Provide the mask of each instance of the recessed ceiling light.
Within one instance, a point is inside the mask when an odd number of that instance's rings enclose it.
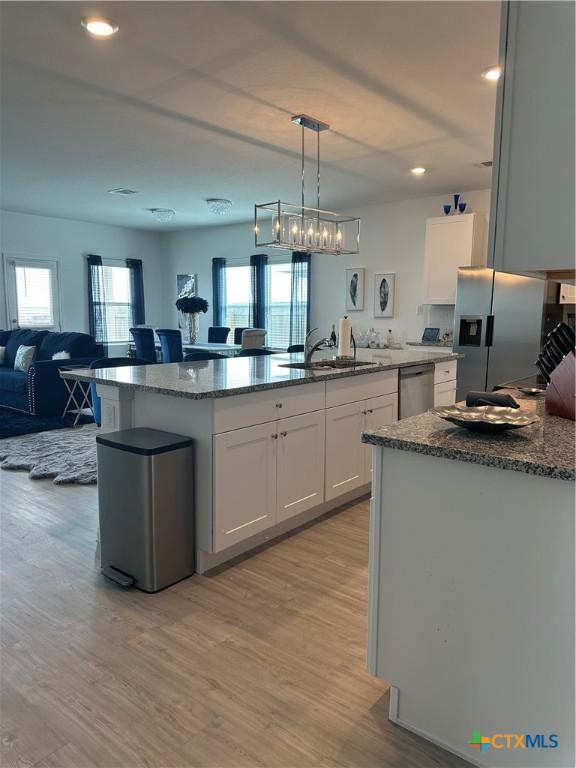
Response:
[[[161,223],[165,223],[170,222],[175,215],[175,211],[173,209],[161,208],[152,208],[147,210],[149,210],[157,221]]]
[[[108,190],[109,195],[110,194],[125,196],[133,195],[138,193],[137,191],[129,188],[116,188]]]
[[[489,81],[498,81],[501,75],[502,71],[500,66],[493,66],[481,72],[481,76],[485,79]]]
[[[98,37],[108,37],[116,33],[119,28],[118,24],[109,19],[102,17],[86,17],[81,20],[82,27],[88,31],[92,35]]]
[[[424,174],[428,171],[425,167],[419,166],[417,167],[411,168],[410,170],[413,175],[419,176]]]
[[[206,200],[206,202],[208,207],[211,212],[217,215],[227,215],[230,211],[232,206],[232,202],[228,199],[214,198],[210,198]]]

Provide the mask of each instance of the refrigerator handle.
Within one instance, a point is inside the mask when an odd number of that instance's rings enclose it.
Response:
[[[490,347],[493,345],[494,327],[494,315],[488,315],[486,319],[486,323],[485,344],[486,347]]]

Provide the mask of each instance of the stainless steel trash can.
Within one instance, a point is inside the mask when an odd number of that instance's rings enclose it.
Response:
[[[103,574],[124,586],[133,586],[146,592],[156,592],[193,574],[195,562],[193,473],[193,441],[189,438],[147,428],[136,428],[97,436],[99,516],[100,527],[101,566]]]

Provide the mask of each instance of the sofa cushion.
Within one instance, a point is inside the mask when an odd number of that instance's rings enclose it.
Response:
[[[0,366],[1,368],[4,364],[5,355],[6,351],[6,347],[4,346],[0,346]]]
[[[0,329],[0,346],[5,347],[7,344],[9,339],[12,332],[12,331]]]
[[[39,331],[24,329],[20,329],[12,332],[6,346],[6,352],[4,366],[9,368],[13,368],[17,351],[21,345],[28,346],[35,346],[39,348],[44,338],[47,334],[47,331]]]
[[[0,391],[19,392],[23,392],[27,390],[27,374],[19,371],[3,368],[0,372]]]
[[[36,355],[37,350],[36,346],[29,346],[21,345],[17,351],[14,366],[14,370],[26,373],[32,364]]]
[[[53,359],[53,355],[59,352],[65,351],[70,353],[71,358],[79,358],[91,356],[93,354],[95,345],[94,339],[89,334],[74,332],[49,332],[43,339],[39,349],[37,359],[40,361]]]

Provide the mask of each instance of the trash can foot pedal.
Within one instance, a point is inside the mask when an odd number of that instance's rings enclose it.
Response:
[[[104,576],[105,576],[123,587],[129,587],[134,586],[135,580],[131,575],[126,574],[112,566],[104,566],[101,570]]]

